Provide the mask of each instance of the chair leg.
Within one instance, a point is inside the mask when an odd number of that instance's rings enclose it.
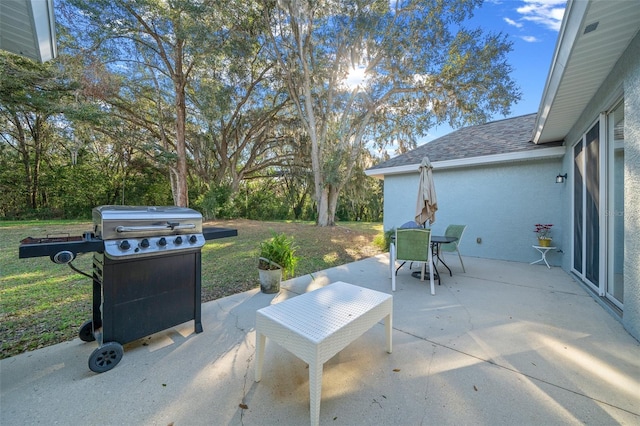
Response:
[[[429,251],[428,258],[429,269],[430,285],[431,295],[435,295],[434,277],[433,266],[433,262],[432,255],[431,251]]]
[[[463,270],[464,273],[466,273],[466,272],[461,255],[458,249],[459,248],[456,248],[457,254],[458,252],[459,259],[461,263]]]
[[[396,287],[396,277],[395,264],[396,256],[395,249],[395,245],[392,243],[390,246],[390,272],[392,283],[392,291],[395,291]]]
[[[393,243],[390,244],[389,253],[389,262],[390,274],[390,278],[394,273],[394,266],[395,266],[393,261],[394,257],[394,248],[395,248]]]

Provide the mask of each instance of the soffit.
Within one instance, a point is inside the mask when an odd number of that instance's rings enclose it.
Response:
[[[38,62],[43,62],[54,58],[57,54],[55,39],[55,23],[53,5],[53,0],[0,0],[0,49],[24,56]]]
[[[554,56],[554,60],[547,81],[539,110],[533,141],[539,143],[563,140],[566,135],[595,94],[640,28],[640,8],[637,1],[627,1],[593,0],[586,4],[579,0],[569,2]],[[584,35],[585,28],[598,21],[598,28]]]

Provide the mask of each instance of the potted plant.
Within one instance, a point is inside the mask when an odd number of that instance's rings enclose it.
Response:
[[[271,238],[260,243],[259,254],[258,270],[260,277],[261,291],[265,293],[277,293],[280,289],[280,284],[283,277],[293,276],[299,258],[295,256],[296,247],[292,238],[287,237],[284,233],[277,234],[273,233]]]
[[[544,247],[550,247],[552,239],[551,236],[551,228],[554,224],[535,224],[535,228],[534,232],[537,234],[539,246]]]

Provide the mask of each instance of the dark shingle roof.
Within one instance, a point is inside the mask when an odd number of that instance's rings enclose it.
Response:
[[[517,117],[500,120],[463,128],[424,144],[404,154],[398,156],[372,167],[367,170],[396,167],[406,165],[419,164],[424,156],[428,155],[432,162],[485,156],[540,149],[562,145],[562,141],[541,145],[534,144],[531,139],[537,114],[534,113]]]

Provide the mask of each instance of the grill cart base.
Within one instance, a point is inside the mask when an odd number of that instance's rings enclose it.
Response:
[[[79,334],[81,339],[86,341],[97,340],[100,347],[89,358],[89,367],[92,371],[100,373],[114,368],[122,357],[122,349],[118,350],[113,343],[121,345],[194,319],[194,333],[199,333],[203,331],[201,320],[201,258],[200,251],[181,251],[173,254],[137,259],[110,259],[102,253],[95,253],[93,261],[93,316],[90,327],[87,322],[81,328]]]

